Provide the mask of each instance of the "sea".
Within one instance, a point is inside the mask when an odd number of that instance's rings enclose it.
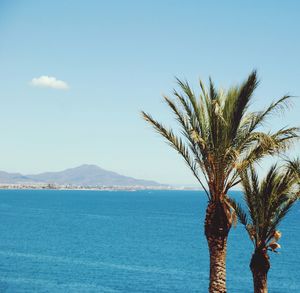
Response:
[[[49,292],[53,293],[84,292],[116,292],[141,293],[145,292],[162,293],[208,292],[209,272],[208,250],[203,227],[204,218],[207,201],[204,193],[200,191],[84,191],[34,190],[0,190],[0,292],[14,293],[23,292]],[[271,253],[271,267],[268,277],[269,293],[300,293],[300,204],[298,203],[288,215],[281,225],[282,236],[280,254]],[[253,293],[252,278],[249,268],[249,261],[254,247],[241,224],[231,230],[228,242],[227,267],[227,285],[229,293]],[[233,197],[240,198],[242,193],[232,192]]]

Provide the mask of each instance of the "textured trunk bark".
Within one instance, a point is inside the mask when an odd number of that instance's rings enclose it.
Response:
[[[267,255],[266,251],[258,250],[257,249],[252,256],[250,264],[250,268],[252,272],[253,278],[254,289],[254,293],[266,293],[268,292],[267,285],[267,274],[269,270],[270,266],[269,256]]]
[[[216,239],[212,237],[207,238],[208,243],[210,256],[210,277],[209,292],[214,293],[226,293],[226,255],[227,243],[227,239]]]
[[[255,293],[266,293],[268,292],[267,285],[267,274],[259,271],[253,271],[252,274],[253,274],[254,292]]]
[[[228,216],[228,211],[222,203],[218,202],[213,202],[208,205],[206,213],[205,226],[205,233],[207,240],[209,249],[210,257],[210,274],[209,293],[226,293],[226,260],[227,242],[227,238],[231,225]]]

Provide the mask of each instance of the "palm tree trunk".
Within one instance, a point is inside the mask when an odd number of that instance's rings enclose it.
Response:
[[[269,270],[270,266],[269,256],[267,255],[266,251],[258,250],[252,255],[250,266],[253,275],[254,293],[266,293],[268,292],[267,283],[267,274]]]
[[[228,216],[228,211],[225,206],[225,205],[220,202],[209,202],[206,212],[205,227],[205,233],[207,240],[209,249],[210,257],[210,276],[209,293],[226,293],[226,262],[227,240],[228,234],[231,227],[231,223]]]

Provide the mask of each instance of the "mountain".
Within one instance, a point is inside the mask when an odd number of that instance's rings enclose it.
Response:
[[[10,173],[2,171],[0,171],[0,183],[5,183],[9,184],[22,183],[32,182],[32,180],[26,176],[23,175],[19,173]]]
[[[105,170],[95,165],[89,165],[85,164],[78,167],[67,169],[63,171],[57,172],[47,172],[39,174],[31,175],[23,175],[19,173],[9,173],[0,171],[0,183],[20,184],[29,183],[48,183],[61,185],[92,186],[156,186],[163,185],[153,181],[143,180],[125,176],[119,174],[114,172]]]

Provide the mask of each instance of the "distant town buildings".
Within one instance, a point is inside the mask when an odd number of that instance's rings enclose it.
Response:
[[[165,185],[161,186],[105,186],[87,186],[63,185],[43,183],[39,183],[35,184],[31,183],[26,184],[22,183],[23,184],[0,184],[0,189],[16,189],[16,190],[20,189],[25,190],[23,189],[34,190],[87,190],[110,191],[120,191],[124,190],[125,191],[148,190],[195,190],[195,188],[180,187],[166,186]]]

